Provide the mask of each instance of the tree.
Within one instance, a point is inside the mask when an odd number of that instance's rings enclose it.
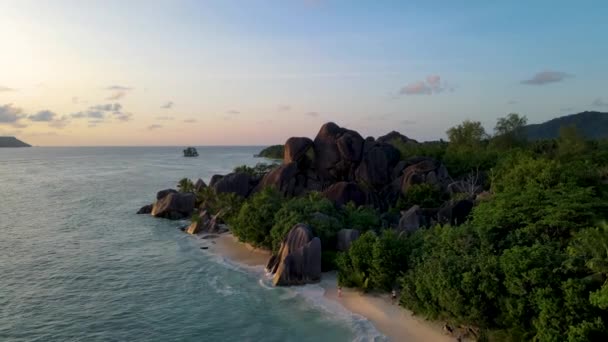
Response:
[[[183,193],[190,192],[194,192],[194,186],[193,182],[190,179],[186,178],[182,178],[179,182],[177,186],[179,191]]]
[[[487,134],[485,130],[481,124],[482,122],[465,120],[464,122],[457,126],[450,128],[446,133],[450,142],[451,146],[464,147],[476,147],[480,145],[481,141],[487,138]]]
[[[527,118],[516,113],[511,113],[504,117],[498,119],[494,129],[495,135],[492,141],[493,145],[500,148],[511,148],[520,145],[526,140],[525,129],[527,122]]]
[[[270,231],[274,223],[273,219],[275,214],[281,207],[283,199],[279,192],[272,187],[267,187],[252,196],[252,198],[243,205],[234,219],[231,223],[231,231],[242,241],[248,242],[255,246],[262,247],[269,249],[272,247],[272,241]]]
[[[560,135],[558,139],[558,153],[561,159],[568,158],[573,158],[578,156],[583,155],[587,148],[586,143],[582,135],[578,131],[575,125],[570,125],[568,126],[562,126],[560,129]]]

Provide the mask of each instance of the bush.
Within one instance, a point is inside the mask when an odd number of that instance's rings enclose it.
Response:
[[[378,231],[381,226],[381,221],[378,212],[373,208],[361,206],[357,207],[353,202],[349,202],[342,210],[344,223],[344,227],[352,229],[356,229],[363,233],[369,230]]]
[[[221,218],[226,222],[230,223],[237,215],[245,201],[242,197],[232,193],[223,193],[217,194],[212,187],[206,187],[195,193],[197,205],[204,205],[205,209],[212,215],[222,212]]]
[[[274,251],[278,250],[282,241],[292,227],[300,222],[309,225],[313,231],[313,234],[321,239],[322,246],[322,250],[334,250],[336,243],[336,235],[338,230],[342,228],[342,222],[340,214],[331,201],[330,201],[318,193],[311,193],[304,197],[298,197],[290,199],[283,203],[281,209],[277,211],[274,217],[274,224],[271,230],[272,243],[272,247]]]
[[[267,164],[269,163],[257,163],[254,167],[250,167],[246,165],[242,165],[235,168],[232,172],[239,173],[244,173],[248,174],[253,177],[260,177],[271,171],[280,165],[276,163]]]
[[[409,188],[404,198],[404,203],[400,205],[406,210],[414,205],[418,205],[424,208],[435,208],[440,206],[442,202],[442,193],[440,189],[436,186],[431,184],[424,183],[413,185]]]
[[[339,253],[336,262],[338,270],[338,282],[341,286],[356,287],[366,290],[371,289],[371,283],[370,279],[373,263],[373,248],[377,238],[375,234],[371,231],[362,235],[352,243],[348,251]]]
[[[231,231],[242,241],[248,242],[257,247],[261,247],[270,249],[272,246],[272,241],[270,231],[273,225],[274,216],[281,207],[283,199],[279,192],[272,187],[268,187],[253,195],[240,209],[238,213],[231,223]]]

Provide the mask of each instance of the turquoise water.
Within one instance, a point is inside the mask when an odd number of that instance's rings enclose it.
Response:
[[[376,333],[369,322],[325,302],[319,286],[282,289],[268,287],[262,270],[239,266],[200,250],[198,241],[176,229],[181,223],[134,214],[140,207],[151,202],[157,190],[173,187],[181,177],[202,178],[207,182],[213,173],[225,173],[240,164],[254,164],[261,160],[251,157],[261,149],[253,147],[200,147],[198,158],[183,158],[179,147],[114,147],[110,148],[52,148],[0,149],[0,341],[332,341],[373,340]]]

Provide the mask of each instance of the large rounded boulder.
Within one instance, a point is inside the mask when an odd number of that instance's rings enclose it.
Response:
[[[182,219],[188,217],[193,213],[196,199],[194,193],[185,193],[171,192],[155,202],[152,208],[151,213],[152,216],[176,220],[177,219]]]
[[[375,142],[366,139],[362,161],[356,170],[355,175],[356,181],[377,189],[382,187],[390,183],[392,179],[392,172],[400,158],[400,154],[398,150],[390,144]]]
[[[314,167],[322,181],[352,180],[355,167],[360,161],[362,153],[364,140],[357,132],[339,127],[336,123],[331,122],[323,125],[314,140],[314,150],[315,154]]]
[[[243,197],[247,197],[250,191],[250,184],[251,178],[249,174],[240,172],[238,173],[231,173],[214,182],[212,186],[216,193],[233,193],[239,196]]]
[[[339,206],[343,206],[350,202],[352,202],[358,206],[366,204],[367,197],[365,193],[356,183],[341,181],[333,184],[323,192],[324,196]]]
[[[296,162],[292,162],[283,164],[266,174],[257,186],[257,190],[260,190],[266,187],[273,187],[286,196],[291,196],[295,194],[297,180],[298,168]]]
[[[286,142],[284,146],[284,163],[298,162],[302,162],[307,161],[307,153],[312,149],[313,145],[313,141],[306,137],[290,137]]]
[[[321,242],[319,238],[313,237],[312,230],[306,224],[296,224],[289,232],[281,244],[278,254],[272,256],[267,265],[267,270],[273,274],[273,285],[278,286],[302,285],[309,283],[314,283],[319,281],[321,276]]]

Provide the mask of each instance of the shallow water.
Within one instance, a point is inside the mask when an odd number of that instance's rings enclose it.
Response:
[[[198,241],[176,229],[180,223],[134,214],[140,207],[151,202],[157,190],[172,187],[183,177],[209,179],[214,173],[225,173],[240,164],[252,165],[262,160],[252,157],[261,149],[254,147],[199,147],[199,158],[183,158],[178,147],[128,147],[90,148],[48,148],[0,149],[0,340],[15,341],[345,341],[378,339],[376,330],[366,321],[324,302],[320,287],[312,286],[290,289],[278,289],[267,286],[263,271],[234,265],[199,249]]]

